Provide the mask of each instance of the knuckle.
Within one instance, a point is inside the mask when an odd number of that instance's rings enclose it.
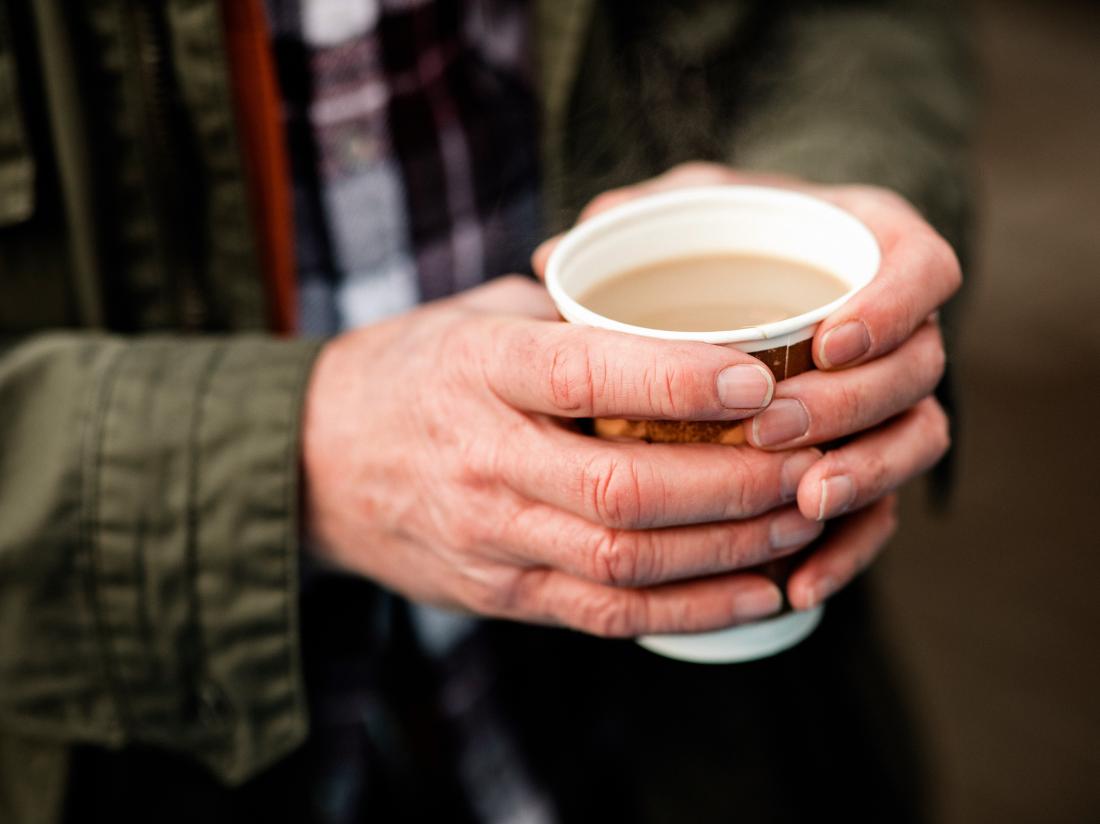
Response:
[[[642,397],[646,398],[648,413],[660,418],[678,420],[707,419],[711,417],[717,404],[715,397],[715,385],[712,373],[700,367],[699,353],[691,349],[667,347],[660,351],[654,351],[640,375]],[[623,378],[624,382],[629,380],[631,373],[627,372]]]
[[[644,571],[641,567],[641,548],[637,539],[629,533],[613,529],[602,530],[594,546],[591,564],[592,579],[600,583],[616,587],[635,585],[641,581]]]
[[[892,346],[899,347],[905,343],[911,336],[916,328],[920,326],[921,320],[918,316],[918,311],[911,302],[904,300],[898,300],[894,303],[891,320],[886,323],[886,339],[891,342]]]
[[[711,170],[716,165],[709,161],[697,160],[693,160],[680,163],[672,167],[666,174],[670,177],[685,174],[689,175]]]
[[[886,187],[872,184],[852,184],[840,187],[841,191],[853,197],[857,197],[878,208],[893,210],[903,210],[907,212],[914,212],[913,208],[909,201],[897,192]]]
[[[481,318],[467,314],[463,314],[453,322],[445,324],[437,333],[440,350],[456,363],[466,366],[473,364],[483,365],[485,359],[483,355],[484,335],[478,333],[483,329]]]
[[[925,227],[923,231],[912,237],[910,251],[914,274],[919,275],[922,283],[928,284],[927,288],[941,302],[945,301],[958,290],[962,282],[961,266],[953,248],[943,237],[930,228]]]
[[[695,160],[682,163],[673,167],[664,175],[665,179],[671,182],[682,181],[691,181],[709,179],[720,179],[729,176],[729,169],[721,164],[711,161]]]
[[[866,424],[868,412],[867,405],[867,395],[856,386],[845,384],[840,384],[836,387],[835,408],[838,419],[832,424],[839,434],[848,434],[863,428]]]
[[[591,199],[583,208],[580,215],[580,219],[582,220],[607,208],[605,204],[609,203],[611,198],[609,192],[603,192]]]
[[[730,517],[740,518],[749,516],[755,513],[760,507],[760,500],[765,487],[770,491],[771,487],[765,483],[765,473],[755,471],[745,453],[739,450],[729,450],[730,454],[731,468],[730,477],[737,480],[732,486],[731,504],[734,511],[730,513]]]
[[[942,337],[937,327],[932,337],[931,344],[926,347],[925,365],[928,374],[933,383],[938,383],[945,371],[947,359]]]
[[[589,201],[582,211],[579,218],[582,221],[608,210],[629,199],[629,187],[610,189],[602,192]]]
[[[463,518],[452,524],[450,530],[450,544],[459,553],[464,556],[469,556],[478,550],[482,546],[486,536],[479,527],[475,519]]]
[[[683,597],[669,601],[663,611],[662,620],[667,622],[667,632],[685,632],[698,625],[701,613],[698,606],[698,598]]]
[[[891,342],[891,346],[899,346],[909,339],[912,334],[921,326],[924,319],[918,316],[919,310],[914,301],[899,292],[888,298],[888,312],[883,320],[883,324],[886,340]]]
[[[856,487],[865,487],[871,494],[875,494],[890,487],[891,470],[881,452],[875,451],[867,455],[864,468],[866,480]]]
[[[519,579],[521,574],[518,570],[502,568],[476,570],[468,567],[461,582],[462,592],[459,601],[469,609],[482,615],[503,617],[517,614],[521,607]]]
[[[875,200],[880,206],[894,210],[903,210],[914,214],[915,210],[910,201],[898,192],[883,186],[870,185],[866,187],[866,194]]]
[[[593,578],[598,582],[614,586],[623,585],[636,579],[637,555],[630,543],[619,530],[606,530],[596,545],[593,555]]]
[[[938,455],[943,455],[950,449],[951,441],[950,420],[940,404],[932,398],[924,406],[924,415],[926,430],[926,440],[933,445]]]
[[[494,279],[490,284],[495,286],[500,289],[505,289],[513,291],[528,291],[539,288],[529,277],[517,274],[507,274]]]
[[[906,390],[918,393],[911,397],[915,400],[928,394],[939,384],[946,370],[947,358],[942,337],[934,321],[927,321],[914,335],[911,339],[903,344],[904,365],[908,367],[907,376],[910,380]]]
[[[494,391],[506,381],[506,375],[501,371],[502,366],[512,362],[512,358],[503,354],[500,350],[503,346],[515,344],[519,337],[505,327],[498,319],[475,313],[464,313],[436,331],[435,352],[439,362],[454,364],[454,369],[442,370],[442,378],[447,388],[465,393],[471,388]]]
[[[588,462],[582,472],[582,497],[588,501],[591,510],[599,522],[612,528],[644,527],[642,485],[639,467],[636,461],[627,457],[612,456],[596,458]]]
[[[506,467],[514,458],[513,445],[519,443],[531,444],[542,436],[525,417],[516,416],[516,420],[502,426],[498,437],[482,438],[470,433],[463,433],[456,436],[456,454],[450,462],[451,476],[460,487],[468,490],[479,491],[496,486],[508,475]]]
[[[689,393],[686,389],[686,374],[674,364],[657,362],[654,358],[642,371],[640,379],[642,384],[641,389],[651,412],[659,417],[676,419],[682,416],[691,406]]]
[[[946,239],[937,234],[930,245],[930,255],[936,269],[942,273],[950,294],[954,294],[961,286],[963,279],[961,265],[955,250]]]
[[[515,380],[511,365],[531,362],[536,351],[531,339],[530,331],[510,320],[487,315],[482,312],[469,311],[450,326],[440,338],[440,360],[447,369],[442,370],[442,380],[451,380],[451,375],[465,382],[467,388],[471,387],[496,395]]]
[[[509,614],[512,604],[512,600],[508,591],[495,588],[479,582],[470,582],[465,585],[465,596],[461,599],[468,608],[479,614],[487,616],[501,616]]]
[[[605,638],[628,638],[641,634],[645,625],[636,604],[641,603],[626,593],[610,592],[605,595],[587,601],[581,609],[580,627],[591,634]]]
[[[512,297],[516,300],[524,299],[529,294],[542,292],[542,288],[530,278],[519,274],[508,274],[494,279],[482,288],[496,292],[505,297]]]
[[[606,380],[606,368],[595,356],[592,349],[586,342],[575,338],[569,341],[555,344],[546,349],[542,354],[550,402],[555,410],[565,415],[580,413],[593,409],[595,400]]]

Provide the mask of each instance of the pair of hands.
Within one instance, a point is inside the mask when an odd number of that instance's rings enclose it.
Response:
[[[660,341],[562,323],[544,288],[521,277],[505,278],[333,340],[320,353],[307,394],[303,438],[306,523],[322,557],[421,602],[517,620],[564,625],[603,636],[710,630],[766,616],[781,608],[782,594],[769,579],[744,569],[797,551],[821,535],[824,520],[840,518],[828,536],[789,578],[787,595],[794,608],[808,609],[839,589],[873,560],[895,528],[893,489],[934,464],[948,448],[947,418],[931,394],[943,372],[944,352],[934,313],[960,286],[959,264],[947,243],[898,195],[868,186],[825,187],[691,163],[642,184],[601,194],[584,212],[582,219],[630,199],[677,186],[755,183],[801,189],[849,210],[872,228],[883,251],[883,262],[875,280],[821,325],[812,346],[818,370],[776,384],[763,381],[752,356],[709,344]],[[746,447],[605,442],[577,432],[573,419],[594,416],[691,420],[748,420]],[[824,455],[812,446],[855,433],[864,433]],[[534,268],[541,274],[554,240],[535,251]]]

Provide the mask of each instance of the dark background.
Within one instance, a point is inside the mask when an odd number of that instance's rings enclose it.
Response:
[[[922,488],[914,487],[904,495],[901,530],[882,561],[875,582],[924,732],[943,824],[1097,822],[1100,813],[1100,4],[985,0],[976,6],[986,105],[977,157],[982,195],[976,255],[968,275],[962,336],[952,356],[961,384],[960,432],[957,438],[958,486],[950,511],[940,517],[928,512]]]

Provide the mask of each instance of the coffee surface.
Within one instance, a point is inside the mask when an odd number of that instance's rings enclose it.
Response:
[[[847,285],[833,274],[808,264],[781,258],[758,255],[717,254],[670,259],[623,272],[595,285],[578,298],[580,303],[600,315],[626,324],[667,331],[700,332],[723,331],[775,322],[810,311],[840,297],[848,291]]]

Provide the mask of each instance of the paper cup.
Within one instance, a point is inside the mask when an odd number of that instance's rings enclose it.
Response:
[[[753,186],[725,186],[683,189],[657,194],[616,207],[570,230],[554,250],[546,269],[546,285],[563,318],[569,322],[658,339],[698,341],[735,348],[763,360],[779,381],[813,368],[811,346],[818,324],[873,279],[882,257],[876,240],[868,228],[850,214],[818,198],[788,190]],[[805,263],[833,274],[850,287],[840,298],[797,316],[764,325],[712,332],[665,331],[626,324],[597,314],[578,301],[578,297],[602,281],[641,266],[687,257],[731,253],[769,256]],[[769,619],[708,633],[645,636],[637,640],[646,648],[666,656],[689,661],[716,663],[753,660],[771,655],[797,644],[815,628],[822,614],[821,606],[802,612],[789,611]],[[596,434],[664,442],[699,441],[733,444],[745,442],[740,423],[650,421],[596,420]]]

